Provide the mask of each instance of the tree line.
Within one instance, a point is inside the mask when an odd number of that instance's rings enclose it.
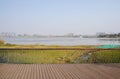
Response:
[[[120,33],[117,33],[113,34],[100,34],[96,37],[101,37],[112,38],[116,38],[120,37]]]

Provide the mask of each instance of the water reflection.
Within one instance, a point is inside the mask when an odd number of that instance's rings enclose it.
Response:
[[[60,38],[55,37],[57,38],[53,37],[55,38],[3,38],[3,41],[4,39],[6,43],[17,44],[35,44],[50,45],[99,45],[114,44],[119,44],[120,46],[120,38],[68,38],[60,37],[62,38],[58,37]]]

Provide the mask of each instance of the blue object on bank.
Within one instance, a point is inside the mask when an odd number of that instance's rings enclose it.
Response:
[[[120,45],[100,45],[102,46],[98,46],[98,48],[120,48]]]

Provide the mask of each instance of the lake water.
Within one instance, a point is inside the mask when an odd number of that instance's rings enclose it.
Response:
[[[19,38],[21,37],[17,38],[19,37],[15,38],[1,38],[1,39],[5,40],[6,43],[17,44],[33,44],[48,45],[102,45],[111,44],[115,44],[120,45],[120,38],[76,38],[68,37],[70,38],[64,37],[54,37],[48,38],[50,37],[46,38],[27,38],[23,37],[25,38]]]

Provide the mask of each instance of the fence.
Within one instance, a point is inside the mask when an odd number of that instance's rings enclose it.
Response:
[[[29,64],[57,64],[70,63],[74,63],[78,64],[79,63],[120,63],[120,49],[100,49],[96,48],[92,49],[80,48],[0,48],[0,63],[12,63]]]

